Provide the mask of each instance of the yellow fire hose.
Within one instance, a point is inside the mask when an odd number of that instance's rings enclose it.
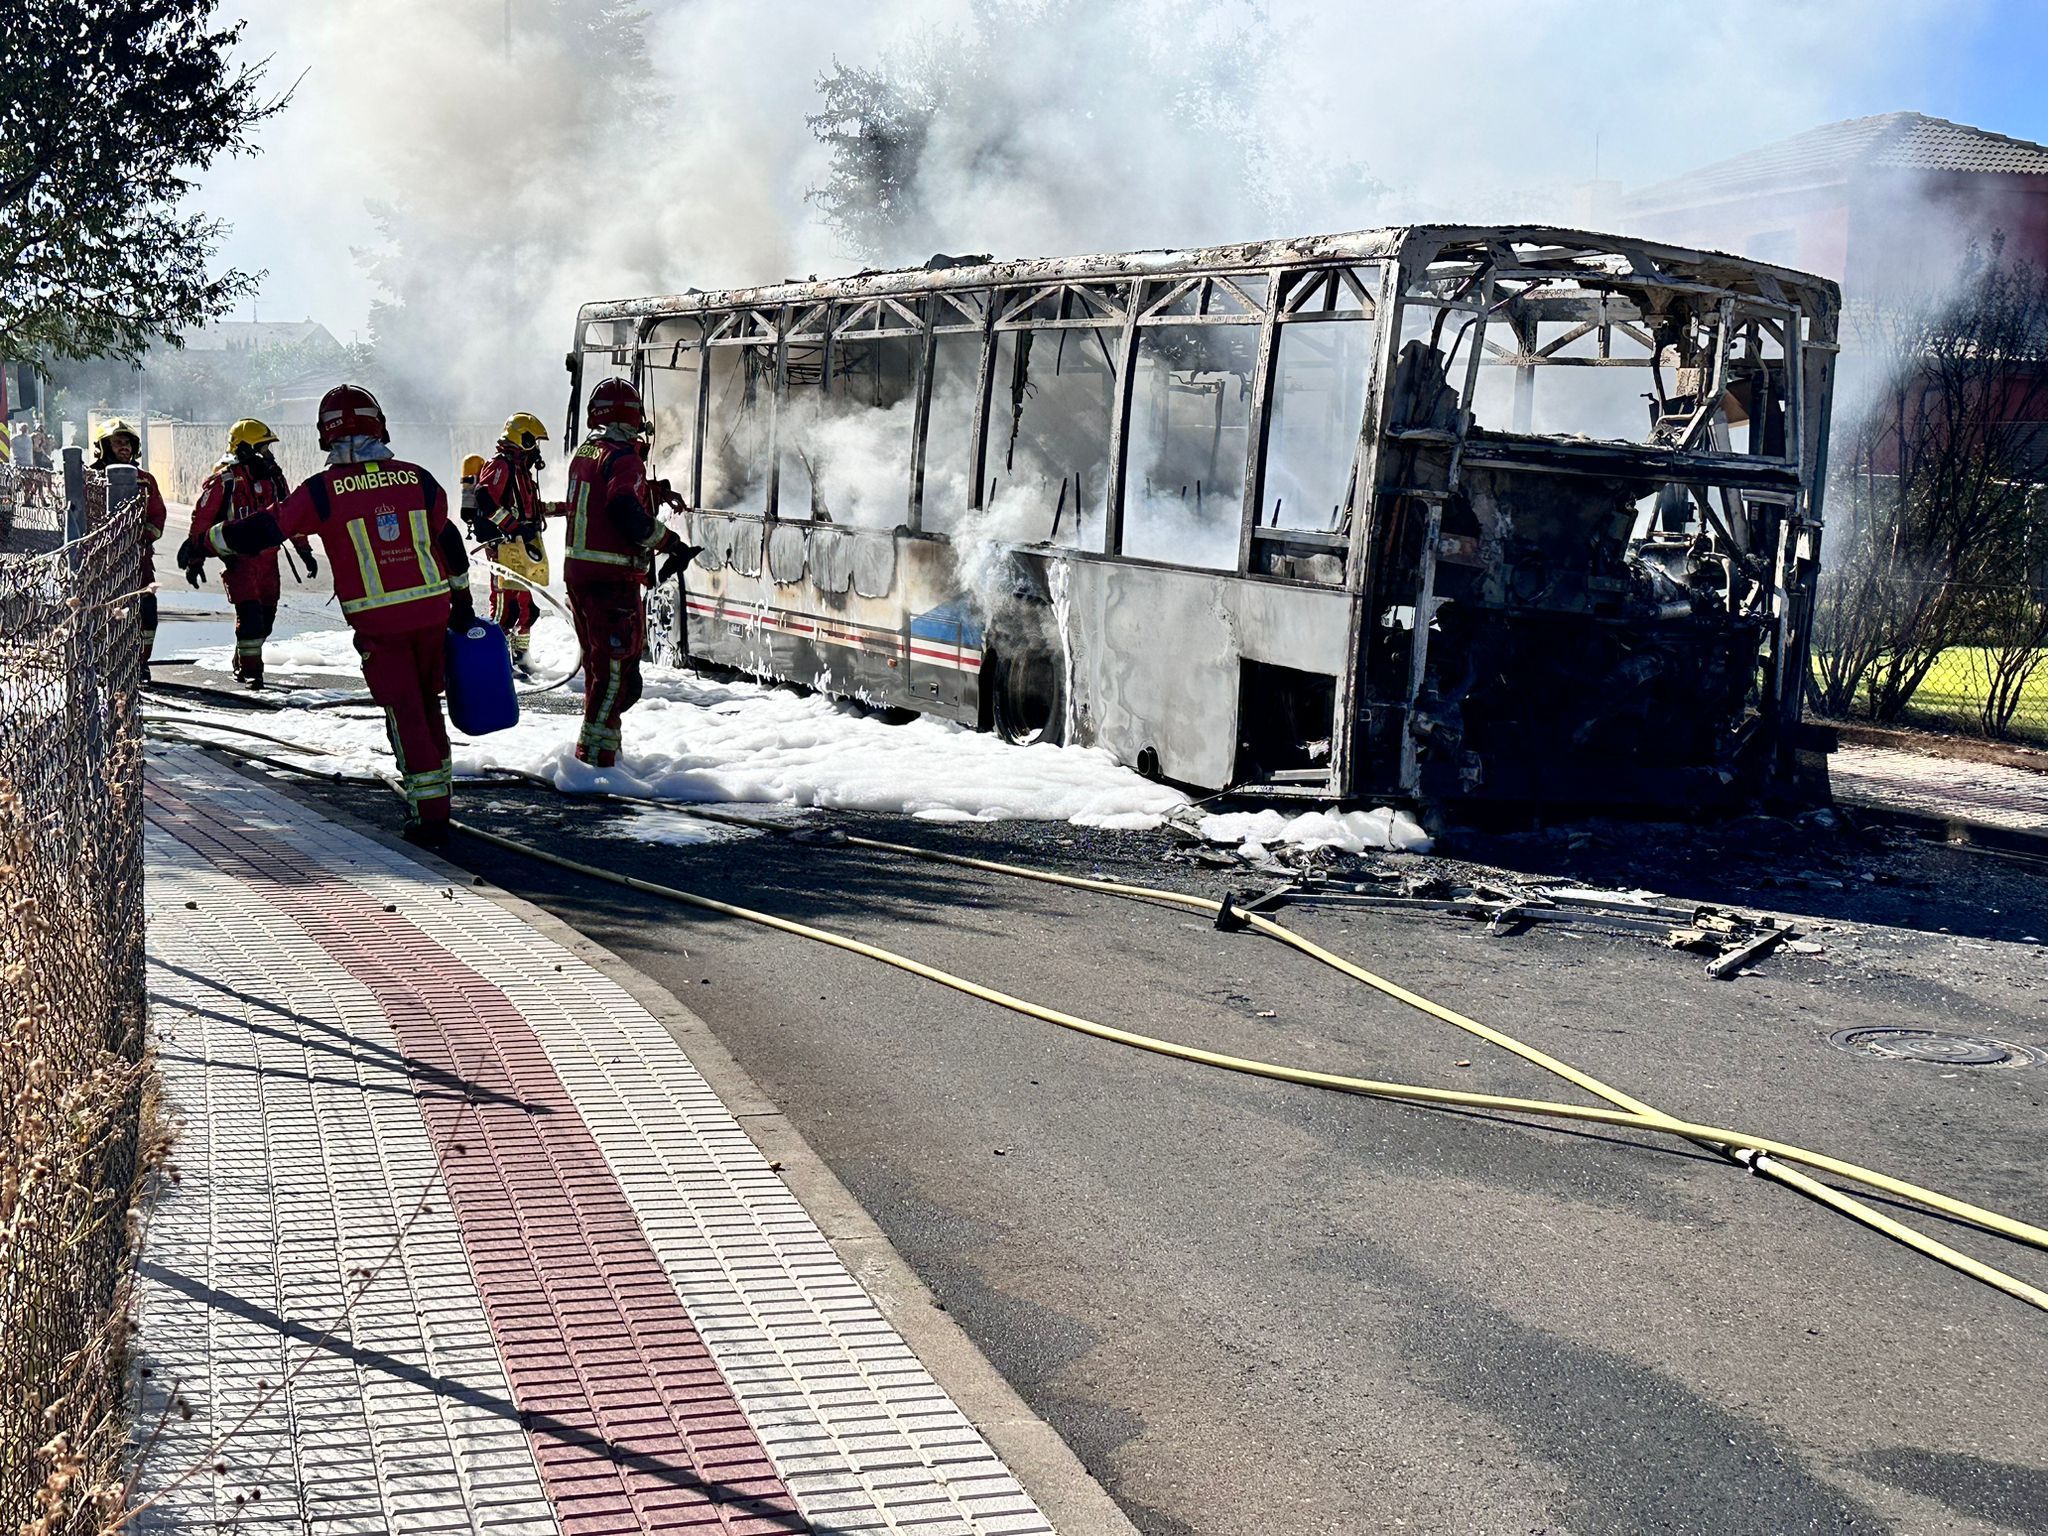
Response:
[[[1018,998],[877,946],[811,926],[585,863],[458,821],[458,829],[489,844],[583,875],[808,939],[885,963],[971,996],[1077,1032],[1168,1057],[1248,1075],[1370,1097],[1585,1121],[1735,1148],[1737,1161],[1939,1262],[2046,1312],[2048,1294],[1775,1161],[1780,1158],[1808,1163],[1962,1217],[2025,1242],[2048,1248],[2048,1232],[1899,1180],[1749,1133],[1679,1120],[1654,1110],[1613,1110],[1344,1076],[1242,1058],[1126,1031]],[[1538,1062],[1550,1061],[1543,1054],[1396,987],[1390,992]],[[1558,1070],[1590,1085],[1598,1081],[1556,1062]],[[1342,961],[1339,968],[1366,979],[1371,974]],[[1183,906],[1203,900],[1164,892]],[[1299,938],[1273,924],[1279,934]]]
[[[1615,1088],[1512,1037],[1398,985],[1331,952],[1302,935],[1256,912],[1239,912],[1250,927],[1406,1005],[1496,1045],[1643,1118],[1674,1126],[1685,1124]],[[1705,1145],[1742,1146],[1778,1159],[1795,1161],[1925,1205],[1944,1214],[2029,1245],[2048,1250],[2048,1231],[1990,1210],[1871,1170],[1789,1144],[1707,1129],[1709,1134],[1693,1138]],[[861,847],[1041,882],[1184,908],[1214,917],[1223,908],[1220,901],[1186,893],[1071,875],[847,834],[829,846]],[[786,823],[647,798],[606,793],[602,798],[779,833],[790,830]]]
[[[889,950],[809,925],[595,866],[457,820],[453,826],[483,842],[585,876],[856,953],[1027,1016],[1116,1044],[1227,1071],[1361,1096],[1423,1104],[1569,1120],[1682,1138],[1725,1154],[1736,1162],[1957,1271],[2040,1310],[2048,1311],[2048,1293],[1949,1246],[1790,1166],[1795,1162],[1893,1195],[2030,1246],[2048,1250],[2048,1230],[1888,1175],[1775,1139],[1670,1116],[1537,1049],[1364,969],[1258,913],[1242,913],[1250,926],[1401,1002],[1488,1041],[1620,1107],[1610,1109],[1353,1077],[1243,1058],[1123,1030],[1015,997]],[[1222,903],[1190,894],[1068,875],[847,834],[836,846],[863,847],[1217,915]],[[788,825],[714,811],[707,818],[785,833]],[[696,815],[706,814],[672,802],[606,794],[606,798]],[[332,776],[267,759],[272,765],[324,779]],[[223,743],[208,742],[224,751],[255,757]]]

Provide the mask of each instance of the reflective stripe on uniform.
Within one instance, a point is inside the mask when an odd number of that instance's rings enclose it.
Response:
[[[366,520],[356,519],[347,525],[365,591],[361,597],[341,600],[340,607],[345,616],[420,600],[452,591],[454,584],[450,579],[437,576],[422,584],[393,591],[384,587]],[[409,517],[415,555],[422,570],[429,568],[432,537],[426,508],[415,508]]]
[[[232,558],[231,552],[226,543],[227,523],[223,521],[214,524],[209,530],[207,536],[207,545],[222,559]]]
[[[608,676],[604,694],[596,713],[598,722],[606,721],[612,716],[615,702],[621,690],[623,681],[623,664],[617,660],[611,660],[608,664]]]
[[[452,796],[453,777],[451,768],[443,768],[423,773],[402,775],[401,781],[403,794],[408,803],[415,805],[422,801],[448,798]]]
[[[387,733],[395,764],[399,768],[402,794],[410,806],[424,800],[452,797],[453,772],[451,764],[422,772],[408,771],[395,712],[387,707],[383,710]]]
[[[642,564],[640,557],[590,549],[587,545],[588,505],[591,487],[588,481],[579,484],[571,525],[570,537],[565,558],[636,569]]]

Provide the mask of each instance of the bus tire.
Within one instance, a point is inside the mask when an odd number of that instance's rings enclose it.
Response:
[[[989,728],[1008,744],[1019,745],[1064,742],[1066,706],[1064,669],[1052,653],[1031,647],[1016,654],[992,650],[985,653],[982,672],[987,691]]]

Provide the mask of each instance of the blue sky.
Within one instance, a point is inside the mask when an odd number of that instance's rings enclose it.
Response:
[[[1974,30],[1959,35],[1957,52],[1927,89],[1924,100],[1897,104],[2020,138],[2048,143],[2048,0],[1990,0]]]

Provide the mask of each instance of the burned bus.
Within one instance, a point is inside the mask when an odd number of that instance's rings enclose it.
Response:
[[[1343,800],[1704,805],[1783,786],[1797,767],[1839,296],[1825,279],[1732,257],[1547,227],[1415,227],[1195,250],[1011,261],[936,258],[925,268],[584,306],[570,356],[572,440],[581,391],[601,373],[629,374],[649,402],[657,467],[685,497],[697,561],[655,604],[655,651],[1031,739],[1096,744],[1137,769],[1186,786]]]

